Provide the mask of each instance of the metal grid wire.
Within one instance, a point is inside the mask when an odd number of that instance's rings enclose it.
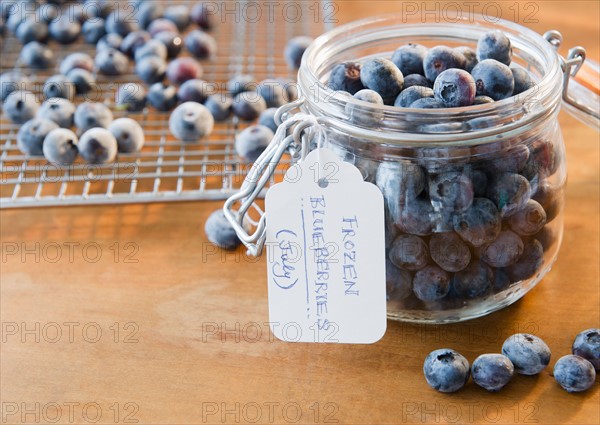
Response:
[[[117,111],[113,108],[116,90],[120,84],[139,80],[133,70],[135,64],[131,60],[129,74],[115,78],[97,75],[99,101],[103,101],[110,105],[115,118],[127,116],[138,121],[144,127],[146,142],[142,151],[136,154],[119,154],[117,163],[104,165],[88,165],[80,159],[72,166],[62,167],[48,163],[43,157],[27,157],[17,149],[16,136],[20,126],[11,123],[4,114],[0,114],[0,208],[7,208],[94,204],[104,204],[225,199],[241,185],[249,165],[241,163],[232,147],[236,134],[249,125],[235,118],[216,124],[211,136],[194,144],[179,142],[168,131],[169,113],[158,112],[150,107],[139,113]],[[327,0],[279,2],[273,14],[262,8],[259,20],[247,1],[231,2],[218,2],[219,6],[236,13],[221,13],[212,34],[218,42],[218,52],[214,60],[201,62],[204,69],[203,79],[224,88],[227,81],[236,74],[245,73],[253,75],[257,82],[267,78],[295,78],[294,73],[289,70],[283,57],[284,48],[290,38],[300,35],[318,36],[329,29],[332,24],[324,22],[322,15],[330,10]],[[93,58],[95,47],[80,42],[65,47],[51,42],[56,58],[56,68],[40,71],[22,68],[18,59],[22,47],[19,41],[10,36],[0,41],[0,73],[15,68],[29,75],[34,87],[33,91],[42,101],[41,88],[48,77],[57,74],[61,59],[73,52],[88,52]],[[187,4],[191,2],[160,1],[166,5]],[[250,2],[261,7],[262,2]],[[79,96],[75,104],[84,101]],[[189,55],[184,49],[181,56]],[[299,10],[301,19],[297,19]]]

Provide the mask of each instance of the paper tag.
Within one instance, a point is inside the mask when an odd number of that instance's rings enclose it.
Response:
[[[351,164],[342,161],[329,149],[317,149],[308,154],[305,160],[289,169],[283,182],[270,188],[265,199],[267,229],[266,242],[267,249],[269,308],[271,331],[280,340],[294,342],[372,343],[382,338],[386,330],[385,250],[384,237],[384,202],[382,193],[375,185],[364,182],[360,171]]]

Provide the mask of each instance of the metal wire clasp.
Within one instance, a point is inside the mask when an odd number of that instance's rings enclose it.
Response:
[[[231,224],[242,242],[248,249],[248,255],[259,256],[262,252],[266,236],[266,216],[259,207],[254,208],[261,213],[261,215],[252,234],[247,231],[245,225],[247,221],[246,215],[272,176],[284,153],[288,152],[292,156],[292,160],[298,162],[303,160],[309,151],[309,139],[314,135],[321,137],[325,133],[318,119],[310,115],[302,113],[290,115],[291,111],[301,106],[304,100],[300,99],[280,108],[276,114],[276,122],[280,124],[274,138],[266,149],[253,165],[247,175],[239,191],[227,199],[224,204],[223,209],[225,216]],[[306,130],[312,132],[311,137],[303,137]],[[237,202],[241,202],[239,209],[234,211],[234,206]],[[296,126],[292,134],[287,135],[292,126]]]

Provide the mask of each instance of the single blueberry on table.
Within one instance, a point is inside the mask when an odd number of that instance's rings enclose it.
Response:
[[[103,164],[113,162],[116,157],[118,149],[117,141],[110,131],[104,128],[97,127],[88,130],[84,133],[79,140],[78,146],[80,154],[85,161],[92,164]]]
[[[43,118],[35,118],[26,122],[19,130],[17,134],[17,146],[22,153],[31,156],[38,156],[43,154],[42,146],[46,135],[55,129],[59,128],[57,124],[50,120]]]
[[[572,346],[572,353],[586,359],[593,365],[596,370],[600,370],[600,329],[596,328],[590,328],[578,334],[575,339]]]
[[[509,217],[509,224],[512,230],[520,235],[529,236],[536,234],[543,228],[547,221],[546,213],[541,205],[534,200],[530,199],[522,208]]]
[[[209,34],[200,30],[193,30],[185,37],[185,46],[192,55],[199,59],[211,59],[215,57],[217,53],[217,44],[215,39]]]
[[[190,12],[189,8],[185,5],[174,5],[166,8],[163,15],[165,19],[167,19],[174,23],[179,31],[183,31],[190,25],[191,21]]]
[[[51,38],[61,44],[70,44],[76,41],[81,33],[81,24],[76,20],[71,18],[68,13],[61,14],[49,24],[48,28]]]
[[[589,361],[582,357],[575,355],[567,355],[560,358],[556,363],[554,367],[553,374],[555,379],[560,385],[564,389],[568,392],[580,392],[588,390],[594,385],[596,377],[596,372],[593,365]]]
[[[162,82],[155,82],[149,89],[146,97],[149,104],[159,111],[169,111],[175,107],[178,104],[177,87],[169,85]]]
[[[162,32],[178,32],[179,30],[177,26],[170,20],[164,18],[160,18],[151,22],[147,28],[147,32],[153,37]]]
[[[513,74],[509,67],[493,59],[485,59],[475,66],[471,73],[475,81],[478,96],[484,95],[496,100],[501,100],[512,96],[514,89],[514,79]]]
[[[116,139],[118,147],[118,151],[125,153],[139,152],[142,148],[145,142],[144,132],[140,124],[136,121],[130,118],[119,118],[111,123],[108,129]]]
[[[234,96],[240,93],[247,91],[256,91],[258,85],[253,76],[248,74],[238,74],[233,77],[227,82],[227,89],[232,96]]]
[[[395,266],[386,257],[386,295],[387,301],[400,301],[406,299],[413,293],[412,288],[412,282],[413,278],[410,272],[405,270],[400,269]]]
[[[495,204],[503,217],[508,217],[525,206],[531,194],[531,187],[527,179],[521,175],[513,173],[504,173],[493,178],[488,187],[488,196]]]
[[[423,371],[428,385],[437,390],[446,393],[455,392],[461,389],[468,382],[470,374],[470,366],[468,361],[464,356],[452,349],[445,348],[432,351],[426,358],[424,362]]]
[[[104,49],[119,49],[122,43],[123,39],[121,36],[115,33],[107,33],[106,35],[99,39],[96,45],[96,51],[98,52]]]
[[[127,72],[129,65],[129,60],[123,53],[118,50],[110,48],[106,48],[97,52],[95,59],[95,64],[99,73],[111,76],[123,75]]]
[[[540,269],[544,262],[543,253],[544,255],[544,249],[540,242],[536,239],[532,239],[524,244],[523,253],[518,261],[514,264],[508,267],[507,270],[512,282],[518,282],[533,277]]]
[[[444,107],[444,105],[436,99],[434,98],[422,98],[417,100],[410,105],[410,108],[419,109],[439,109]]]
[[[402,73],[403,75],[418,74],[424,75],[423,62],[428,50],[425,46],[413,43],[409,43],[398,48],[393,54],[391,60],[398,68]]]
[[[425,76],[432,84],[443,71],[453,68],[464,69],[466,65],[466,57],[456,50],[446,46],[437,46],[430,49],[429,50],[426,55],[423,62]]]
[[[429,194],[433,205],[441,209],[448,209],[459,213],[465,211],[471,206],[474,196],[473,184],[469,177],[465,174],[460,172],[447,172],[441,174],[431,175],[429,181]]]
[[[139,26],[144,29],[147,29],[153,21],[160,19],[163,15],[164,10],[161,4],[157,2],[145,1],[140,2],[136,11],[134,22],[139,23]]]
[[[404,76],[404,90],[414,86],[420,86],[430,88],[432,88],[432,84],[427,80],[427,78],[422,75],[418,74],[411,74]]]
[[[280,81],[275,79],[266,79],[259,83],[257,87],[257,92],[265,99],[268,108],[277,108],[283,106],[289,102],[288,95],[287,91]]]
[[[329,88],[335,91],[345,91],[353,95],[364,88],[364,87],[360,79],[361,65],[355,62],[345,62],[337,65],[332,69],[329,80],[328,85]]]
[[[43,144],[43,153],[46,159],[51,163],[63,165],[69,165],[74,162],[79,153],[77,136],[70,129],[60,128],[52,131],[45,137]]]
[[[45,42],[47,41],[49,33],[47,24],[44,22],[39,22],[32,18],[28,18],[19,25],[17,29],[16,35],[19,40],[22,44],[26,44],[32,41]]]
[[[5,101],[8,95],[15,91],[24,91],[28,90],[30,83],[30,79],[19,71],[8,71],[1,74],[0,77],[0,103]]]
[[[66,75],[72,70],[77,68],[86,70],[90,72],[94,71],[94,61],[92,57],[86,53],[77,52],[71,54],[67,56],[61,61],[60,68],[60,73]]]
[[[411,86],[413,87],[406,88],[399,94],[394,103],[394,106],[398,107],[402,107],[406,108],[411,106],[415,102],[420,99],[427,98],[434,98],[434,93],[432,89],[427,87],[421,86]]]
[[[490,293],[494,282],[494,275],[492,270],[488,265],[483,262],[478,260],[475,260],[464,269],[454,274],[451,281],[453,292],[463,298],[467,298],[471,299],[483,297]]]
[[[227,250],[234,250],[242,244],[238,237],[235,230],[225,216],[223,210],[220,209],[215,211],[210,215],[205,224],[205,233],[209,241],[220,248]]]
[[[192,79],[183,83],[178,90],[178,96],[182,102],[191,102],[204,103],[209,96],[216,93],[217,89],[216,84],[210,83],[200,79]]]
[[[345,104],[345,111],[346,113],[354,124],[369,127],[377,126],[383,117],[383,113],[374,109],[368,105],[358,104],[350,100]],[[368,89],[363,89],[354,94],[353,98],[357,100],[378,106],[383,106],[384,102],[380,94],[375,91]]]
[[[431,302],[439,300],[445,297],[448,293],[450,289],[450,277],[447,272],[435,265],[428,265],[416,272],[413,281],[413,290],[416,297],[425,302]]]
[[[429,240],[429,249],[432,260],[444,270],[450,272],[457,272],[465,269],[469,264],[471,260],[471,252],[469,248],[455,232],[447,232],[445,233],[434,233]]]
[[[92,128],[97,127],[107,128],[113,120],[113,115],[109,108],[104,103],[84,102],[77,106],[74,117],[74,122],[79,131],[82,133]]]
[[[20,91],[14,91],[7,96],[3,105],[3,111],[12,122],[16,124],[22,124],[35,117],[40,106],[34,94],[28,91]]]
[[[167,47],[160,41],[156,39],[150,39],[135,49],[134,54],[135,61],[139,61],[147,57],[158,57],[164,60],[167,60],[168,54]]]
[[[197,79],[201,77],[203,73],[203,69],[199,63],[195,59],[187,57],[182,58],[177,58],[169,63],[167,69],[167,77],[172,84],[180,85],[189,80],[193,79]]]
[[[119,86],[119,87],[115,95],[115,106],[117,110],[126,110],[131,112],[142,111],[146,104],[146,90],[144,86],[136,83],[127,83]]]
[[[246,161],[249,162],[253,162],[257,160],[259,156],[263,153],[274,137],[274,133],[267,127],[260,125],[255,125],[245,129],[236,136],[235,141],[235,149],[238,155]]]
[[[495,30],[487,33],[479,39],[477,46],[477,55],[479,60],[481,61],[489,59],[493,59],[506,65],[510,65],[512,57],[512,49],[510,39],[501,30]]]
[[[139,22],[137,17],[133,17],[130,13],[126,13],[121,10],[115,10],[108,15],[105,19],[105,29],[108,34],[113,33],[119,35],[120,37],[124,37],[130,33],[139,29],[138,22]]]
[[[260,114],[258,123],[267,127],[271,129],[275,133],[278,127],[275,121],[275,116],[278,109],[276,108],[269,108],[264,111]]]
[[[221,122],[227,120],[231,116],[232,112],[233,99],[229,95],[221,94],[215,94],[209,96],[206,100],[204,104],[211,113],[216,121]],[[263,121],[262,117],[268,109],[261,114],[261,118],[259,120],[259,124],[266,125]]]
[[[100,39],[106,35],[105,24],[104,19],[100,18],[96,18],[88,20],[83,23],[81,31],[84,41],[89,44],[97,44]]]
[[[523,240],[515,233],[509,230],[503,230],[494,241],[486,245],[479,250],[481,260],[493,267],[502,268],[509,266],[516,263],[522,255],[524,248]]]
[[[515,372],[526,375],[535,375],[541,372],[550,363],[551,352],[546,343],[540,338],[534,335],[522,333],[513,335],[506,339],[502,347],[502,353],[510,359],[514,366]]]
[[[148,56],[136,62],[135,69],[137,75],[145,84],[152,84],[163,81],[165,77],[167,69],[167,65],[166,61],[159,57],[155,56]]]
[[[96,81],[92,73],[86,70],[78,68],[70,70],[67,76],[69,80],[75,87],[76,94],[84,94],[89,93],[96,84]]]
[[[167,58],[172,59],[176,58],[181,52],[184,44],[184,40],[179,33],[167,31],[163,31],[153,36],[154,39],[158,40],[164,44],[167,49]]]
[[[404,79],[403,75],[394,63],[384,58],[376,58],[365,61],[362,65],[360,76],[362,84],[368,89],[375,91],[381,96],[385,104],[392,104],[402,90],[403,89]]]
[[[74,116],[76,108],[72,102],[63,98],[51,98],[43,102],[37,113],[37,117],[49,119],[54,122],[60,127],[64,128],[68,128],[72,127],[74,120]]]
[[[289,40],[286,47],[284,52],[284,56],[289,68],[293,70],[298,70],[300,67],[303,55],[306,50],[310,45],[313,41],[313,39],[309,37],[305,36],[299,36]]]
[[[74,83],[69,80],[66,76],[61,74],[57,74],[52,76],[48,78],[44,84],[42,91],[45,99],[56,98],[63,98],[69,100],[73,100],[75,96],[76,89]]]
[[[469,47],[465,46],[461,46],[454,49],[464,56],[466,60],[464,70],[470,73],[475,66],[477,65],[478,61],[477,55],[476,51]]]
[[[447,107],[458,107],[469,106],[473,104],[476,92],[475,82],[472,76],[466,71],[459,69],[448,69],[439,74],[435,81],[433,91],[435,98]]]
[[[179,140],[187,142],[195,142],[204,137],[208,136],[212,133],[214,126],[214,118],[208,109],[202,104],[194,102],[185,102],[177,107],[172,113],[169,120],[169,127],[172,134]]]
[[[476,358],[472,365],[471,372],[473,380],[476,384],[489,391],[493,392],[498,391],[504,387],[510,381],[514,374],[514,366],[507,356],[500,354],[483,354]]]
[[[263,97],[256,92],[242,92],[234,97],[232,108],[234,115],[243,120],[248,121],[252,121],[259,117],[262,112],[267,109],[267,104]]]
[[[33,41],[26,44],[21,50],[20,57],[21,62],[27,67],[37,69],[50,69],[54,62],[54,52],[47,45],[34,41]]]
[[[510,67],[513,74],[514,81],[514,85],[513,96],[517,95],[530,89],[535,85],[533,81],[529,72],[522,68]]]
[[[399,235],[393,242],[388,255],[391,262],[399,268],[411,271],[416,271],[425,267],[429,261],[429,255],[427,245],[422,238],[414,235]]]
[[[130,57],[134,57],[135,50],[145,44],[151,39],[151,35],[146,31],[142,30],[138,30],[130,33],[125,36],[122,41],[119,48],[125,54]]]

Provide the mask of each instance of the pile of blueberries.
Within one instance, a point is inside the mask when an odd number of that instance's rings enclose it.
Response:
[[[40,123],[39,119],[49,119],[68,129],[75,121],[80,137],[93,124],[106,129],[112,120],[112,112],[98,102],[92,107],[75,108],[73,102],[76,96],[85,97],[97,87],[96,78],[99,74],[109,78],[126,75],[132,58],[138,80],[120,85],[116,93],[115,102],[116,110],[140,111],[149,105],[159,111],[173,111],[168,122],[171,133],[181,141],[194,142],[211,134],[215,121],[225,121],[233,115],[244,121],[258,120],[258,127],[240,134],[236,141],[236,149],[244,160],[252,161],[263,151],[276,128],[273,118],[276,108],[298,97],[295,84],[287,79],[269,79],[256,83],[252,76],[243,74],[234,76],[223,91],[218,84],[202,80],[203,68],[199,61],[213,59],[217,53],[217,42],[210,33],[217,22],[207,2],[198,2],[191,7],[187,5],[162,6],[159,2],[131,1],[126,9],[120,8],[118,2],[99,0],[87,0],[62,6],[57,2],[3,1],[1,20],[24,45],[20,55],[21,65],[26,68],[41,70],[55,67],[54,51],[48,42],[53,41],[63,44],[73,43],[82,38],[87,43],[95,46],[95,58],[85,53],[73,53],[60,62],[60,73],[47,79],[41,92],[46,101],[40,109],[38,99],[29,89],[32,81],[20,71],[9,71],[0,76],[2,107],[6,116],[16,124],[28,123],[27,129],[36,128],[35,142],[21,140],[19,146],[27,155],[41,155],[43,150],[41,144],[52,127],[47,121]],[[290,69],[298,69],[304,51],[313,40],[308,37],[296,37],[290,41],[284,53]],[[114,161],[113,146],[103,131],[102,139],[97,148],[106,152],[89,159],[82,151],[82,156],[92,162]],[[69,163],[78,139],[70,134],[66,139],[71,145],[70,154],[59,158],[63,164]],[[179,57],[184,47],[191,56]],[[193,23],[198,27],[182,35]],[[48,160],[54,161],[56,156],[48,156]]]
[[[551,223],[559,214],[563,201],[562,187],[553,176],[559,171],[563,155],[550,136],[505,140],[474,148],[465,153],[465,149],[416,147],[403,150],[404,159],[381,161],[382,154],[333,132],[329,146],[359,168],[366,180],[376,184],[383,192],[386,210],[387,300],[402,309],[439,310],[461,308],[470,300],[479,300],[508,289],[511,285],[534,277],[544,265],[544,253],[552,247],[556,239]],[[509,38],[501,31],[492,31],[480,37],[476,50],[466,47],[452,48],[444,46],[429,48],[415,44],[407,44],[396,50],[391,59],[375,58],[359,63],[350,62],[339,64],[332,69],[328,84],[330,88],[352,94],[354,98],[379,105],[393,105],[399,108],[461,108],[467,110],[473,105],[498,101],[521,93],[533,87],[533,80],[522,68],[510,67],[512,50]],[[374,115],[367,109],[355,110],[356,102],[349,102],[346,107],[349,117],[356,125],[373,126]]]
[[[483,354],[476,358],[471,367],[464,356],[452,349],[440,349],[432,351],[425,359],[423,370],[427,383],[433,388],[441,392],[454,392],[464,387],[471,375],[476,384],[489,391],[498,391],[508,384],[515,372],[525,375],[537,375],[547,367],[550,361],[551,353],[546,343],[537,336],[529,334],[515,334],[506,339],[502,347],[502,354]],[[596,378],[596,373],[600,368],[600,329],[593,328],[584,331],[577,335],[572,345],[572,354],[561,357],[554,366],[553,375],[562,388],[569,392],[582,392],[592,387]]]

